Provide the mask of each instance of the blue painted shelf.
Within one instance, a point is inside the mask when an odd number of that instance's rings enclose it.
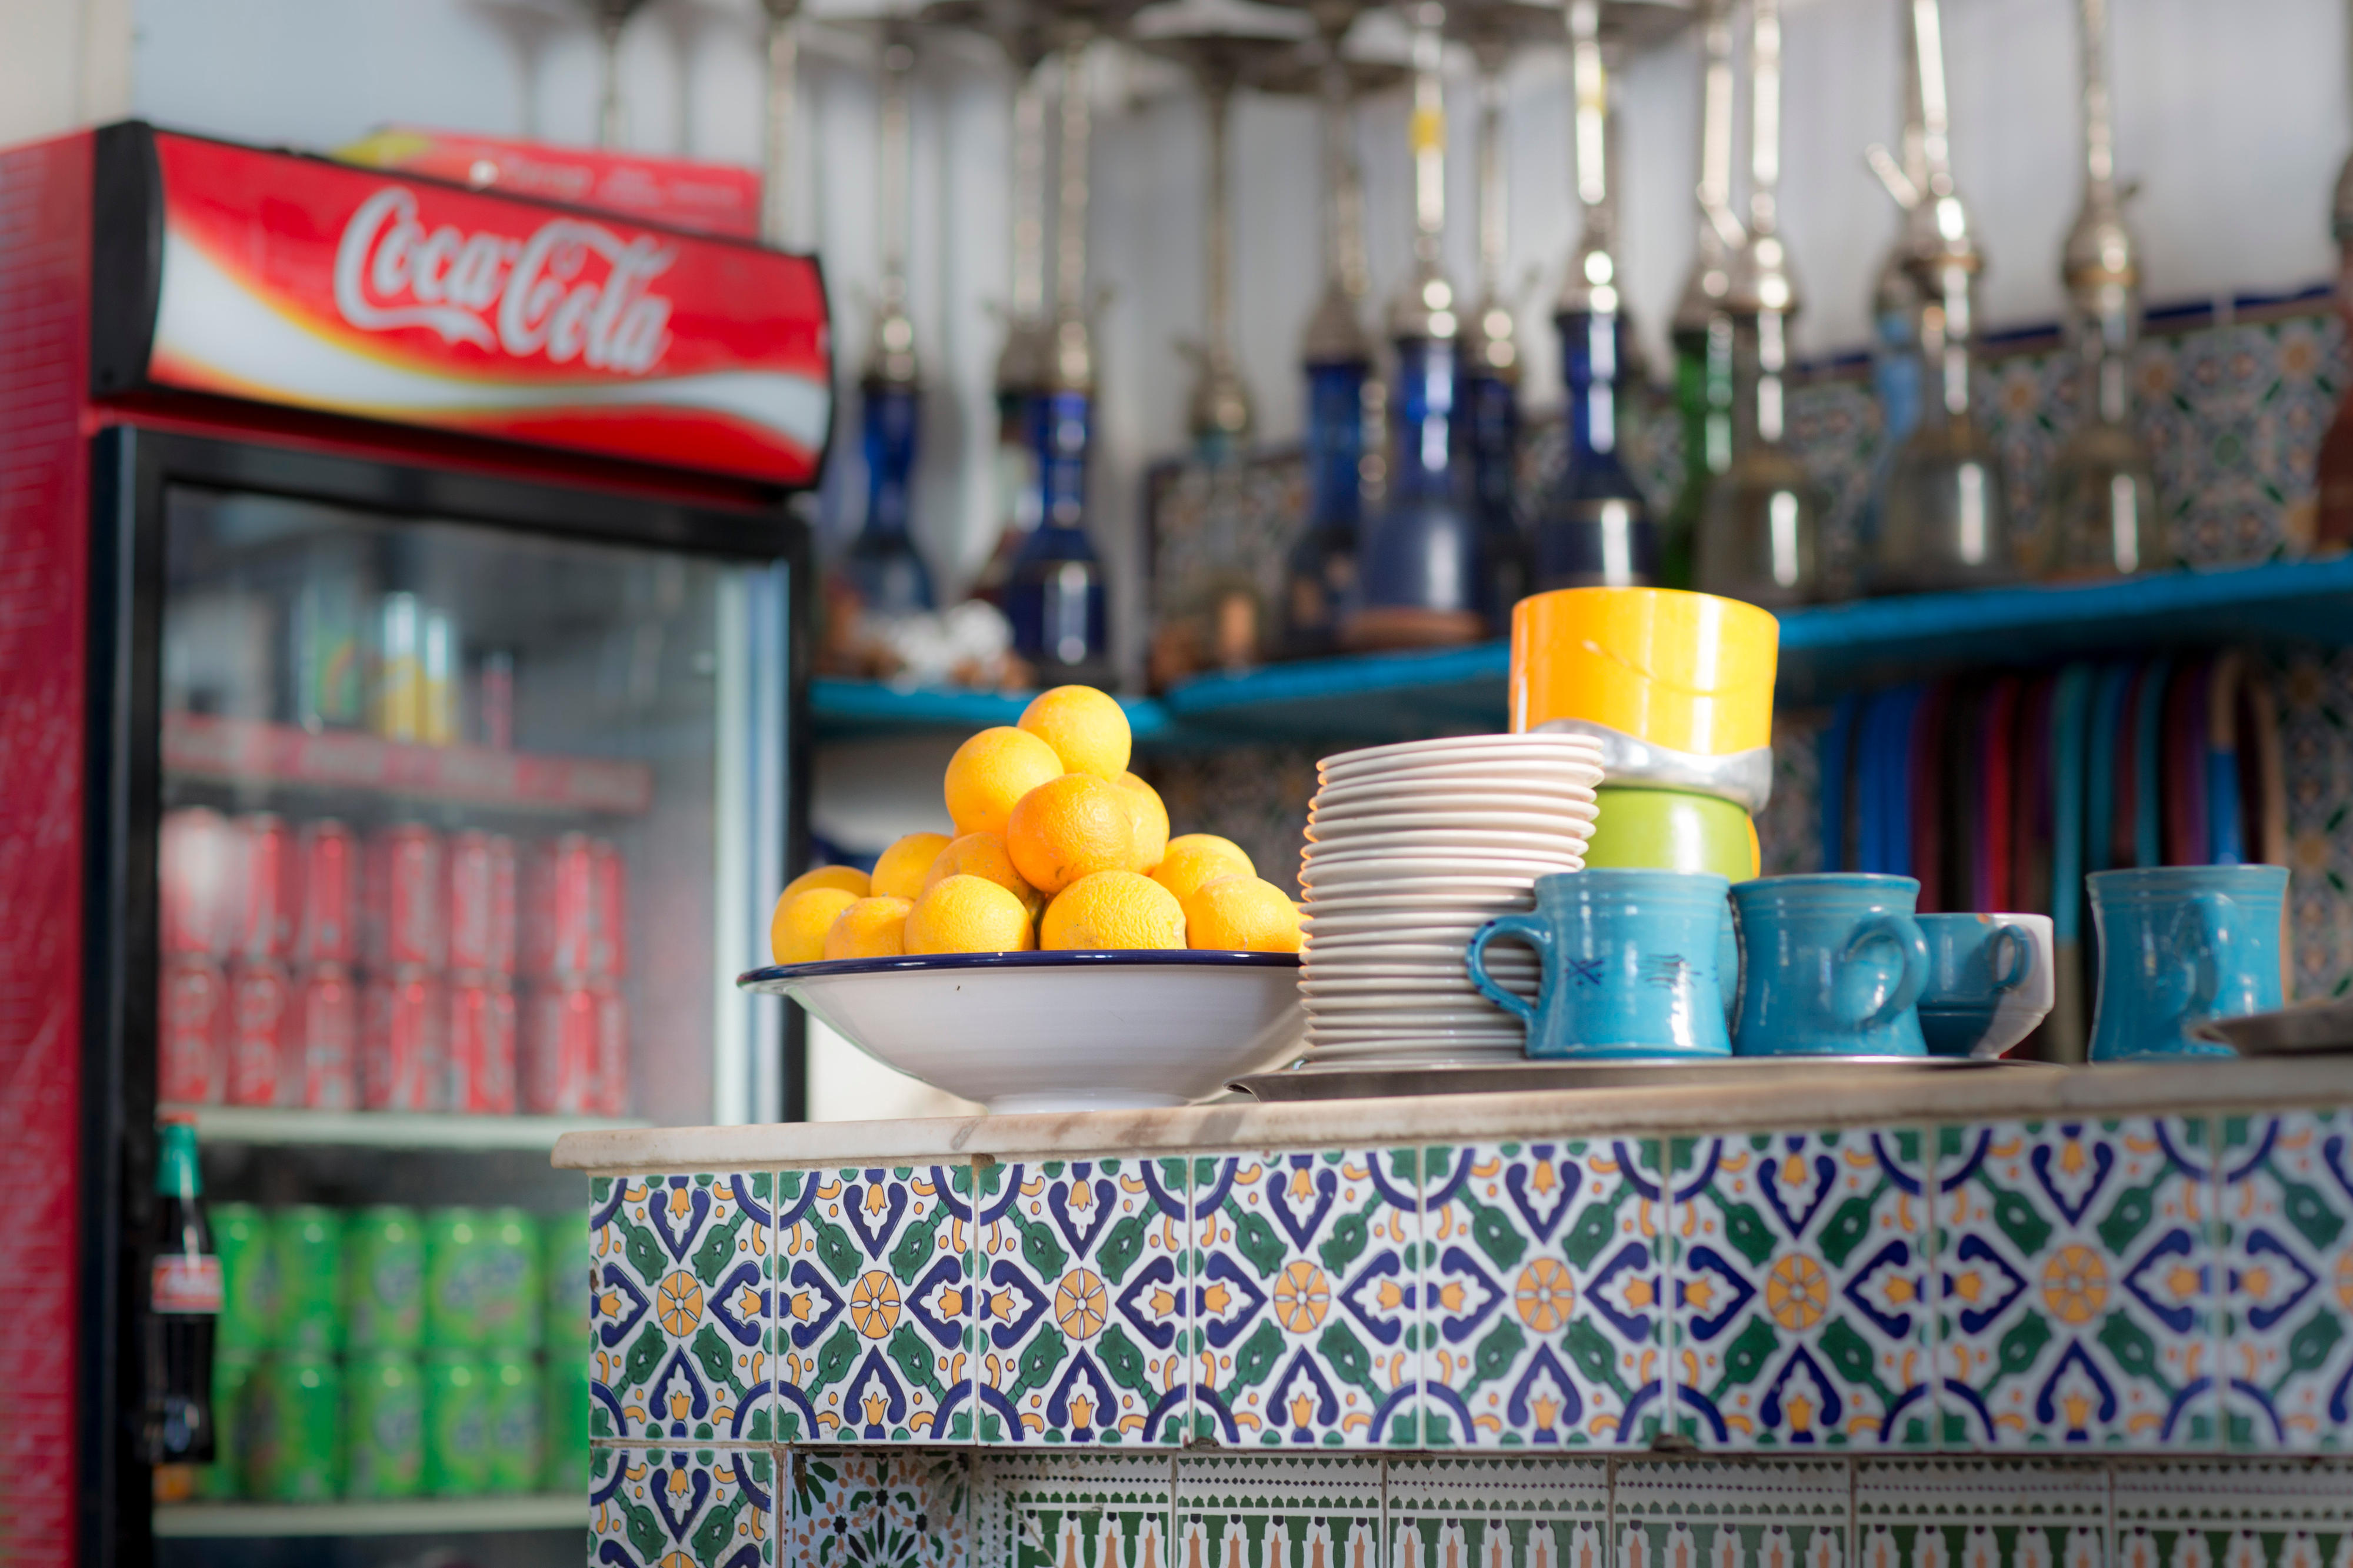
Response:
[[[1778,690],[1784,703],[1821,702],[1853,686],[1876,686],[1956,666],[2030,664],[2154,644],[2305,641],[2353,644],[2353,557],[2163,574],[2117,582],[2021,586],[1853,602],[1783,615]],[[1459,648],[1304,661],[1185,681],[1159,699],[1124,700],[1138,742],[1161,749],[1197,748],[1275,739],[1376,742],[1423,735],[1502,730],[1509,652],[1500,642]],[[866,682],[813,681],[811,700],[820,740],[1014,723],[1027,700],[1022,694],[895,689]]]

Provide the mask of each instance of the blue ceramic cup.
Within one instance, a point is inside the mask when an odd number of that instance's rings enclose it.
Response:
[[[1937,913],[1916,916],[1931,949],[1931,975],[1916,1005],[1921,1028],[1931,1055],[1951,1058],[1997,1058],[2026,1038],[2054,1005],[2055,964],[2052,919],[2037,914]]]
[[[1742,979],[1733,1047],[1737,1056],[1926,1056],[1915,1005],[1931,971],[1927,942],[1914,912],[1919,884],[1907,877],[1840,873],[1766,878],[1743,882],[1731,889],[1742,950]]]
[[[2196,1037],[2194,1029],[2209,1020],[2274,1010],[2282,1005],[2282,922],[2289,874],[2284,868],[2259,865],[2152,868],[2096,872],[2087,878],[2099,946],[2099,982],[2090,1056],[2095,1062],[2177,1056],[2232,1056],[2230,1047]]]
[[[1482,994],[1528,1023],[1526,1053],[1531,1058],[1615,1058],[1726,1056],[1731,1051],[1717,969],[1720,922],[1729,883],[1714,874],[1635,868],[1595,868],[1539,878],[1535,881],[1535,911],[1492,920],[1475,932],[1465,950],[1466,969]],[[1483,957],[1489,942],[1504,937],[1527,942],[1541,955],[1541,987],[1534,1006],[1490,978]]]

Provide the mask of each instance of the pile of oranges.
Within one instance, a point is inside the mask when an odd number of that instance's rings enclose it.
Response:
[[[1258,878],[1249,856],[1229,839],[1202,833],[1170,838],[1167,813],[1155,790],[1128,769],[1133,733],[1118,702],[1092,687],[1065,686],[1039,694],[1014,725],[987,729],[963,742],[945,769],[944,800],[957,834],[912,833],[886,848],[870,873],[845,867],[819,867],[786,888],[771,921],[772,950],[777,963],[912,954],[1064,950],[1199,949],[1298,952],[1300,912],[1282,890]]]

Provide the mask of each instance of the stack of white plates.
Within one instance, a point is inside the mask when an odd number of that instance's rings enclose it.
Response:
[[[1321,786],[1311,808],[1301,879],[1307,901],[1303,978],[1312,1064],[1404,1066],[1517,1058],[1524,1052],[1525,1026],[1475,991],[1463,963],[1463,947],[1479,926],[1501,913],[1531,909],[1535,878],[1581,868],[1601,775],[1599,743],[1582,735],[1529,734],[1481,736],[1405,743],[1342,753],[1320,763]],[[1508,989],[1533,999],[1539,981],[1537,957],[1525,944],[1501,941],[1488,948],[1488,972]]]

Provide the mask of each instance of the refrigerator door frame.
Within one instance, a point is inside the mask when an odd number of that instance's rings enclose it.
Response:
[[[161,689],[165,492],[174,484],[259,491],[409,519],[422,516],[517,532],[712,556],[747,566],[782,564],[788,577],[787,626],[764,639],[785,649],[783,872],[807,855],[808,616],[815,611],[809,531],[786,500],[744,511],[438,466],[429,459],[280,445],[260,432],[194,435],[127,422],[105,426],[91,435],[82,976],[79,1312],[77,1447],[79,1562],[86,1568],[145,1568],[153,1562],[152,1475],[137,1451],[145,1311],[136,1288],[156,1164],[157,839],[162,805]],[[801,1031],[788,1023],[782,1062],[786,1116],[798,1114]]]

